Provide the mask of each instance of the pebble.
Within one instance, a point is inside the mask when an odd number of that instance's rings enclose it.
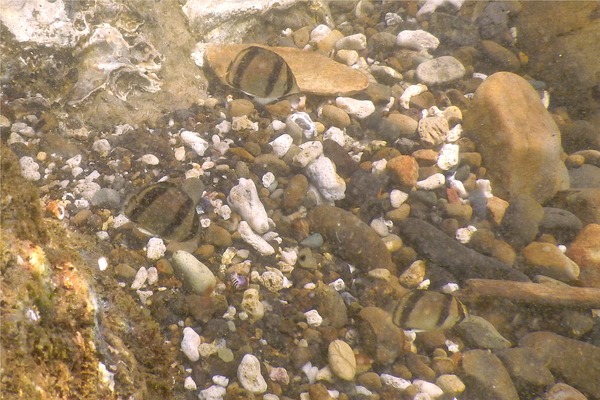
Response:
[[[415,379],[412,383],[419,391],[421,393],[428,395],[430,399],[435,399],[439,398],[444,395],[443,390],[438,386],[436,384],[419,379]]]
[[[41,168],[39,166],[32,157],[28,156],[24,156],[19,159],[21,170],[21,174],[23,178],[29,181],[36,181],[41,179],[41,173],[37,171]]]
[[[422,220],[414,218],[408,218],[398,223],[402,239],[412,245],[418,253],[454,274],[460,280],[473,278],[496,279],[523,281],[529,281],[528,277],[521,272],[500,261],[483,255],[462,245],[434,226]]]
[[[297,138],[301,138],[312,139],[317,136],[317,129],[314,123],[311,118],[307,113],[303,112],[297,112],[290,115],[286,118],[286,130],[292,137]]]
[[[418,95],[427,91],[428,89],[426,85],[420,84],[411,85],[406,88],[400,97],[400,103],[403,108],[408,110],[410,107],[410,102],[412,98]]]
[[[584,282],[586,286],[600,287],[600,224],[589,224],[582,229],[567,249],[567,256],[580,266],[580,279]]]
[[[481,40],[479,45],[484,56],[488,58],[490,63],[496,65],[499,70],[512,71],[517,71],[520,67],[520,62],[517,56],[513,52],[499,44],[491,40]]]
[[[421,143],[427,147],[432,147],[442,143],[445,141],[449,130],[448,120],[442,116],[434,116],[432,117],[426,117],[419,120],[417,129]]]
[[[300,150],[292,159],[293,165],[303,168],[323,154],[323,146],[322,142],[318,141],[308,141],[298,146]]]
[[[328,35],[329,35],[332,31],[330,27],[324,24],[321,24],[314,27],[310,33],[310,41],[317,43],[323,39]]]
[[[183,250],[175,251],[172,257],[173,266],[176,271],[183,276],[184,283],[189,287],[192,292],[202,295],[210,294],[216,285],[216,278],[210,269],[191,254]]]
[[[190,327],[186,327],[183,331],[183,337],[181,343],[181,350],[191,362],[195,362],[199,360],[200,356],[198,348],[201,342],[200,336]]]
[[[112,209],[118,209],[121,205],[121,197],[118,191],[114,189],[110,188],[102,188],[95,192],[91,199],[91,204],[97,207],[107,208]]]
[[[229,206],[239,214],[257,234],[265,234],[269,229],[269,220],[265,209],[258,195],[254,181],[250,179],[240,178],[238,184],[231,189],[227,199]]]
[[[195,382],[192,377],[189,376],[185,378],[184,383],[184,388],[187,390],[193,391],[197,390],[197,386]]]
[[[389,160],[386,165],[386,169],[390,177],[399,184],[408,188],[413,188],[417,183],[419,172],[419,165],[414,157],[405,155],[399,155]]]
[[[198,156],[202,157],[208,148],[210,143],[199,136],[198,132],[187,131],[183,131],[180,135],[181,139],[185,145],[193,150]]]
[[[160,161],[157,156],[156,156],[152,154],[146,154],[141,157],[137,160],[147,165],[154,166],[158,165]]]
[[[238,231],[241,237],[245,242],[251,246],[258,252],[262,255],[265,256],[271,255],[275,253],[275,249],[262,237],[254,232],[246,221],[241,221],[238,226]]]
[[[313,309],[306,312],[304,314],[306,318],[307,324],[312,327],[317,327],[321,326],[323,322],[323,318],[321,316],[318,311]]]
[[[336,97],[336,106],[338,107],[350,115],[355,117],[359,119],[363,119],[371,115],[375,111],[375,107],[372,101],[368,100],[358,100],[353,98],[347,97]]]
[[[402,391],[406,390],[411,384],[411,382],[405,379],[388,374],[380,374],[381,381],[383,385],[392,387],[395,389]]]
[[[367,40],[364,34],[359,33],[344,37],[340,39],[336,42],[336,49],[342,49],[360,51],[365,50],[367,46]]]
[[[577,168],[569,169],[569,175],[571,184],[571,188],[575,189],[578,188],[600,188],[600,168],[596,166],[588,164],[585,164]]]
[[[428,190],[432,190],[440,188],[445,186],[446,180],[444,175],[440,173],[436,173],[421,181],[417,181],[415,187],[418,189]]]
[[[431,50],[435,50],[439,46],[440,40],[430,33],[423,30],[404,30],[399,32],[396,38],[396,44],[401,47],[407,48],[419,51],[425,50],[427,52]]]
[[[528,195],[514,196],[505,212],[502,220],[501,227],[506,241],[516,249],[520,249],[535,239],[539,231],[539,227],[544,215],[544,209],[534,198]]]
[[[529,269],[531,269],[532,273],[544,275],[565,282],[572,282],[576,280],[580,273],[580,269],[578,265],[561,252],[559,248],[553,244],[538,242],[533,242],[523,248],[522,252]]]
[[[399,355],[402,354],[405,340],[404,331],[398,327],[392,322],[390,314],[380,308],[369,306],[362,309],[359,314],[360,320],[359,325],[359,329],[361,336],[361,341],[364,349],[376,362],[384,365],[388,365],[394,362]],[[386,384],[383,377],[382,375],[382,382]]]
[[[244,291],[242,300],[240,304],[241,309],[247,313],[250,317],[252,321],[256,321],[260,320],[264,317],[265,309],[264,304],[260,301],[259,292],[256,288],[249,288]]]
[[[334,399],[329,392],[324,384],[320,383],[310,384],[308,395],[309,400],[334,400]],[[301,396],[300,400],[304,400]]]
[[[382,138],[390,142],[394,142],[398,139],[403,137],[410,138],[414,138],[416,135],[418,125],[418,121],[406,115],[397,113],[391,113],[391,114],[381,119],[379,123],[378,132]]]
[[[203,234],[205,239],[205,243],[213,245],[219,247],[227,247],[232,245],[232,239],[231,235],[228,230],[222,227],[215,223],[211,223],[204,231]]]
[[[342,296],[335,288],[322,282],[318,282],[314,292],[315,296],[315,304],[318,312],[323,318],[327,320],[329,326],[336,328],[342,328],[348,323],[348,312]],[[340,279],[341,283],[344,284],[343,280]]]
[[[393,68],[388,66],[372,65],[370,69],[372,74],[377,80],[379,82],[386,85],[393,85],[402,81],[403,77],[402,74]]]
[[[477,89],[467,112],[464,117],[464,128],[477,145],[477,150],[481,154],[496,196],[509,201],[521,194],[529,195],[542,204],[551,198],[560,190],[567,189],[569,180],[567,170],[561,159],[562,150],[560,140],[560,132],[551,116],[542,104],[536,91],[524,78],[509,72],[497,72],[488,77]]]
[[[468,347],[484,349],[503,349],[511,347],[511,342],[502,336],[490,322],[478,316],[472,315],[467,318],[457,325],[456,325],[455,329]]]
[[[426,273],[426,263],[422,260],[415,260],[399,277],[399,282],[404,286],[410,288],[417,288],[420,283],[425,279]]]
[[[502,362],[511,376],[517,390],[521,396],[526,396],[533,393],[542,393],[545,388],[549,387],[555,383],[553,375],[533,349],[526,347],[518,347],[516,348],[509,348],[495,351],[495,353]]]
[[[254,394],[261,394],[267,391],[267,384],[261,373],[261,367],[260,362],[257,357],[251,354],[246,354],[242,359],[238,367],[237,376],[240,384],[247,390]]]
[[[207,388],[203,390],[202,389],[197,397],[201,400],[220,400],[224,398],[227,392],[227,388],[217,385],[212,385]]]
[[[146,249],[146,255],[149,260],[157,260],[163,257],[166,251],[166,247],[162,239],[158,238],[150,238],[147,244]]]
[[[231,117],[249,116],[255,109],[254,103],[252,101],[245,99],[235,99],[228,103],[229,109],[229,113]]]
[[[328,351],[328,364],[332,372],[341,379],[348,381],[352,381],[355,379],[357,363],[356,358],[352,349],[347,343],[341,340],[334,340],[329,344]]]
[[[428,85],[441,85],[450,83],[463,78],[466,72],[465,68],[459,60],[451,56],[442,56],[419,64],[415,71],[415,78],[421,83]]]
[[[98,153],[103,157],[106,157],[109,153],[111,149],[111,145],[107,139],[100,139],[93,142],[92,146],[92,150]]]
[[[486,350],[470,350],[462,353],[462,366],[465,379],[468,383],[467,389],[465,393],[470,398],[488,399],[509,400],[518,400],[519,396],[513,383],[510,376],[500,360],[492,353]]]
[[[393,208],[398,208],[407,200],[409,196],[408,193],[401,191],[397,189],[393,189],[390,193],[390,203]]]
[[[327,104],[322,107],[321,113],[324,120],[331,125],[341,128],[346,128],[350,125],[351,121],[349,116],[347,112],[340,108],[331,104]]]
[[[351,213],[340,208],[327,205],[320,205],[311,210],[308,216],[311,228],[322,235],[337,255],[359,268],[365,271],[375,268],[384,268],[395,272],[395,266],[392,261],[390,254],[379,236],[365,223]]]
[[[357,51],[355,50],[340,49],[336,53],[336,57],[335,55],[336,60],[346,65],[350,66],[356,64],[360,57]]]
[[[466,387],[465,385],[458,376],[451,374],[443,374],[438,377],[435,382],[437,386],[443,390],[444,394],[451,398],[456,397],[465,391]]]
[[[293,138],[289,134],[285,133],[277,137],[277,138],[270,142],[270,144],[272,147],[273,154],[274,154],[278,157],[283,157],[289,150],[293,143]]]
[[[534,332],[526,335],[519,340],[519,346],[534,349],[539,357],[555,376],[560,376],[564,382],[586,393],[592,398],[600,398],[600,379],[598,379],[600,368],[600,348],[591,344],[564,337],[551,332]]]
[[[345,198],[346,184],[343,178],[338,175],[336,171],[335,165],[328,157],[320,156],[319,158],[309,163],[305,170],[309,180],[315,185],[324,199],[331,202],[344,199]]]
[[[144,267],[140,267],[137,271],[133,283],[132,281],[131,289],[136,290],[138,290],[144,286],[148,277],[148,272],[146,268]]]
[[[440,150],[439,155],[437,160],[437,164],[440,169],[447,171],[459,164],[459,146],[454,144],[444,144]]]

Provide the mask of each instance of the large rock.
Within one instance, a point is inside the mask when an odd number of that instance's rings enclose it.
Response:
[[[558,190],[567,189],[569,185],[567,169],[560,158],[562,151],[561,147],[560,132],[554,121],[542,104],[537,93],[526,80],[515,74],[507,72],[499,72],[488,77],[477,89],[470,108],[465,115],[464,124],[465,129],[476,143],[479,151],[482,155],[484,165],[487,169],[495,195],[508,200],[519,194],[528,194],[542,204],[555,195]]]
[[[509,374],[501,362],[495,355],[488,351],[484,350],[471,350],[463,353],[462,365],[464,377],[464,381],[467,387],[467,398],[474,399],[515,400],[519,399],[516,389]]]
[[[600,102],[593,89],[600,83],[600,40],[600,25],[597,18],[598,8],[597,2],[552,1],[548,2],[524,1],[516,24],[519,34],[518,45],[529,55],[529,70],[532,75],[547,82],[552,88],[552,105],[564,105],[580,116],[584,117],[600,110]]]
[[[520,341],[521,346],[533,348],[554,374],[562,377],[565,382],[586,393],[592,398],[600,398],[600,347],[583,342],[571,339],[549,332],[534,332],[523,337]]]

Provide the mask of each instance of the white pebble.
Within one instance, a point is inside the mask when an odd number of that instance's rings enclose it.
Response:
[[[65,164],[71,168],[79,167],[81,163],[82,159],[82,155],[80,154],[77,155],[70,158],[65,161]]]
[[[226,394],[226,388],[217,385],[213,385],[205,389],[200,391],[198,398],[201,400],[223,400]]]
[[[339,292],[345,289],[346,287],[344,280],[340,278],[337,279],[329,284],[330,287]]]
[[[140,290],[136,290],[136,294],[137,294],[141,304],[146,304],[147,301],[149,297],[150,297],[153,295],[153,291],[149,290],[144,291]]]
[[[323,320],[323,319],[318,312],[318,311],[313,309],[306,312],[304,314],[306,318],[308,325],[312,327],[318,327],[322,324]]]
[[[319,371],[318,367],[314,366],[309,362],[308,362],[300,369],[304,372],[307,377],[309,383],[312,384],[316,381],[316,378]]]
[[[157,260],[164,256],[166,251],[166,246],[161,238],[150,238],[147,244],[147,258],[150,260]]]
[[[369,116],[375,111],[375,107],[372,101],[368,100],[358,100],[353,98],[347,97],[336,97],[336,106],[347,112],[350,115],[354,116],[359,119],[363,119]]]
[[[35,137],[35,131],[34,129],[23,122],[16,122],[11,125],[11,132],[13,132],[26,137],[31,138]]]
[[[336,42],[336,49],[342,49],[360,51],[366,49],[367,42],[365,34],[358,33],[344,37],[340,39]]]
[[[435,50],[439,46],[440,42],[438,38],[431,34],[425,31],[421,30],[405,30],[398,33],[396,40],[396,44],[401,47],[413,49],[419,51],[425,50],[426,51]]]
[[[227,200],[232,209],[238,212],[242,218],[246,221],[253,230],[259,234],[266,233],[269,229],[269,220],[265,209],[258,195],[256,187],[254,183],[251,179],[240,178],[239,183],[231,189]]]
[[[462,136],[463,130],[462,126],[461,124],[457,124],[447,132],[446,141],[450,143],[453,143],[457,141]]]
[[[185,147],[183,146],[181,146],[174,149],[174,156],[177,161],[184,161],[185,159]]]
[[[335,56],[336,60],[346,65],[350,66],[356,64],[360,57],[358,52],[354,50],[341,49],[337,51]]]
[[[146,282],[148,275],[147,269],[144,267],[140,267],[137,272],[133,282],[131,286],[131,289],[135,290],[139,290]]]
[[[408,194],[397,189],[395,189],[390,192],[390,202],[392,207],[395,208],[399,208],[408,198]]]
[[[232,127],[232,123],[230,121],[224,120],[222,122],[216,125],[215,124],[215,128],[219,133],[226,134],[230,132]]]
[[[183,331],[183,337],[181,343],[181,349],[182,351],[190,361],[194,362],[199,360],[200,356],[198,348],[201,342],[200,336],[190,327],[186,327]]]
[[[436,399],[442,396],[444,393],[441,388],[433,383],[425,381],[426,380],[415,379],[412,383],[420,392],[429,395],[432,399]]]
[[[336,172],[335,164],[327,157],[321,156],[305,167],[306,174],[311,182],[317,187],[319,192],[325,200],[331,202],[344,199],[345,197],[346,183]]]
[[[195,293],[203,295],[206,295],[211,293],[216,285],[216,278],[210,269],[193,255],[185,251],[179,250],[174,253],[172,258],[174,269],[183,276],[184,283]]]
[[[111,150],[111,146],[107,139],[100,139],[95,141],[92,145],[92,150],[104,157],[109,154],[110,150]]]
[[[108,262],[106,258],[107,257],[100,257],[98,260],[98,266],[100,271],[105,271],[108,267]]]
[[[274,382],[281,383],[285,385],[289,384],[290,380],[290,378],[288,372],[285,368],[281,367],[273,367],[269,373],[269,378]]]
[[[411,382],[405,379],[387,374],[381,374],[380,377],[382,384],[387,386],[391,386],[396,389],[403,391],[411,385]]]
[[[284,130],[286,127],[285,123],[279,120],[274,120],[271,122],[271,126],[275,132],[279,132]]]
[[[385,221],[381,218],[376,218],[371,221],[370,226],[379,236],[384,237],[388,235],[389,233],[388,227]]]
[[[387,161],[386,159],[383,159],[372,162],[372,165],[371,170],[372,174],[377,175],[384,174],[382,173],[386,172],[387,166]]]
[[[420,94],[428,90],[427,86],[420,84],[415,84],[417,85],[412,85],[406,88],[402,95],[400,97],[400,102],[401,106],[405,109],[409,109],[409,104],[411,98]]]
[[[459,146],[454,144],[444,144],[441,148],[438,157],[437,162],[437,166],[442,170],[446,171],[457,165],[459,161]]]
[[[189,147],[199,156],[203,156],[206,150],[207,150],[209,146],[209,142],[200,137],[198,133],[190,131],[183,131],[180,135],[181,140]]]
[[[439,188],[445,186],[445,176],[440,173],[436,173],[423,180],[417,182],[416,185],[417,189],[431,190]]]
[[[316,43],[320,42],[322,40],[326,37],[331,33],[331,28],[326,25],[322,24],[317,26],[310,32],[310,41]]]
[[[457,229],[456,234],[455,236],[458,241],[463,244],[469,243],[469,240],[470,242],[472,235],[478,230],[473,226],[469,225],[468,227],[462,228]]]
[[[193,391],[197,389],[197,386],[195,382],[191,376],[189,376],[185,378],[184,383],[184,388],[187,390]]]
[[[259,293],[257,289],[253,288],[249,288],[244,291],[242,300],[240,304],[241,309],[248,314],[253,321],[257,321],[263,318],[265,310],[264,305],[260,300]]]
[[[288,151],[293,143],[293,139],[290,135],[286,133],[281,135],[269,143],[272,145],[273,154],[279,157],[283,157]]]
[[[475,183],[476,189],[479,193],[483,194],[484,197],[488,199],[493,197],[491,183],[489,180],[483,179],[477,179]]]
[[[286,128],[289,132],[293,134],[292,137],[301,135],[307,139],[314,139],[317,135],[317,131],[316,126],[309,115],[305,112],[297,112],[293,114],[288,116],[286,120]]]
[[[269,171],[270,172],[265,173],[262,178],[261,180],[263,185],[263,187],[268,188],[276,181],[276,179],[273,173]]]
[[[152,154],[146,154],[141,157],[137,160],[145,164],[153,166],[158,165],[160,161],[157,156],[156,156]]]
[[[238,231],[240,234],[242,239],[251,246],[262,255],[265,256],[271,255],[275,253],[274,248],[265,240],[259,235],[254,232],[246,221],[241,221],[238,226]]]
[[[227,387],[229,383],[229,378],[225,377],[227,376],[219,375],[214,375],[212,378],[213,383],[220,386],[225,387]]]
[[[259,127],[258,123],[251,120],[245,115],[237,117],[233,117],[231,127],[233,131],[250,130],[254,131],[258,131]]]
[[[323,144],[319,141],[311,141],[301,144],[299,147],[301,151],[295,155],[292,159],[293,165],[304,168],[311,162],[315,160],[323,154]]]
[[[159,276],[158,275],[158,271],[156,267],[150,267],[146,270],[148,271],[147,284],[149,285],[153,285],[157,283],[158,281]]]
[[[340,146],[344,147],[346,144],[346,136],[343,130],[337,127],[332,126],[323,133],[323,140],[332,140],[339,144]]]
[[[19,159],[21,170],[21,174],[24,179],[31,181],[36,181],[41,179],[41,175],[39,171],[39,166],[32,157],[28,156],[24,156]]]
[[[280,252],[281,257],[281,261],[289,265],[293,266],[296,264],[298,256],[297,251],[294,249],[285,249]]]
[[[263,394],[267,389],[267,384],[261,373],[260,361],[252,354],[246,354],[238,367],[237,374],[240,384],[247,390],[254,394]]]

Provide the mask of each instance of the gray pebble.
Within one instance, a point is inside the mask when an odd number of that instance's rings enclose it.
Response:
[[[418,81],[427,85],[440,85],[449,83],[462,78],[466,72],[465,67],[455,58],[451,56],[444,56],[421,63],[416,69],[415,76]]]
[[[552,374],[541,359],[532,349],[523,347],[517,348],[508,348],[495,351],[495,353],[502,362],[511,376],[514,383],[519,393],[524,397],[532,393],[542,393],[545,388],[555,383],[554,378]]]
[[[509,244],[517,249],[521,248],[533,241],[538,233],[539,227],[544,215],[544,209],[534,198],[528,195],[522,194],[511,200],[510,204],[506,211],[501,224],[501,227],[506,240]]]
[[[113,209],[118,208],[121,204],[121,198],[118,192],[111,188],[102,188],[97,191],[93,195],[91,200],[91,204],[98,207],[109,208]]]
[[[462,364],[467,391],[466,392],[467,398],[480,399],[513,400],[518,400],[519,396],[508,372],[498,357],[486,350],[471,350],[463,353]]]
[[[485,349],[502,349],[511,347],[511,343],[498,332],[492,324],[483,318],[476,316],[470,316],[455,327],[461,338],[471,347]]]

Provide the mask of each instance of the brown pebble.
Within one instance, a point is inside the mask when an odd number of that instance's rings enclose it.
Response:
[[[489,40],[482,40],[480,44],[482,52],[488,59],[492,63],[502,70],[511,71],[517,71],[520,67],[519,58],[511,51],[505,48],[496,42]]]
[[[434,381],[436,377],[436,373],[427,364],[422,357],[412,353],[407,353],[405,359],[406,365],[412,373],[414,377],[425,380],[430,382]]]
[[[298,48],[302,49],[309,43],[310,39],[310,32],[311,30],[309,26],[305,26],[303,27],[298,29],[292,33],[292,37],[294,41],[294,43]]]
[[[70,221],[73,225],[78,226],[80,226],[86,223],[93,213],[89,209],[85,209],[80,211],[71,218]]]
[[[366,307],[361,310],[359,314],[361,321],[359,327],[364,348],[367,353],[374,358],[376,362],[385,365],[393,363],[394,361],[403,350],[404,344],[404,332],[392,322],[390,314],[383,310],[377,307]]]
[[[308,179],[302,174],[297,174],[290,179],[284,191],[282,205],[284,209],[289,211],[294,210],[300,206],[304,200],[305,197],[308,190]]]
[[[341,128],[345,128],[350,126],[351,121],[349,115],[343,110],[338,107],[333,105],[328,104],[323,106],[322,111],[322,116],[325,121],[329,124],[336,127]]]
[[[159,274],[170,275],[174,274],[174,270],[171,264],[168,259],[162,258],[155,263],[155,266]]]
[[[391,178],[401,185],[411,188],[415,186],[419,176],[419,166],[414,157],[401,155],[396,157],[395,157],[387,162],[386,168]]]
[[[241,147],[233,147],[229,149],[229,153],[232,155],[240,157],[242,160],[249,161],[253,161],[255,157],[251,154],[245,149]]]
[[[321,383],[318,383],[310,385],[309,390],[309,394],[310,400],[333,400],[333,398],[329,393],[326,387]]]
[[[218,247],[226,247],[231,246],[232,242],[231,234],[227,230],[215,223],[211,223],[203,232],[203,236],[206,244],[211,244]]]
[[[134,268],[127,264],[121,263],[120,263],[115,266],[114,271],[116,276],[127,279],[133,279],[136,275],[137,272]]]
[[[229,113],[231,117],[249,116],[253,112],[255,108],[253,103],[249,100],[245,99],[234,99],[229,104]]]
[[[357,381],[360,385],[364,386],[370,390],[376,390],[381,388],[382,384],[381,379],[377,373],[370,371],[371,372],[366,372],[358,376]]]

